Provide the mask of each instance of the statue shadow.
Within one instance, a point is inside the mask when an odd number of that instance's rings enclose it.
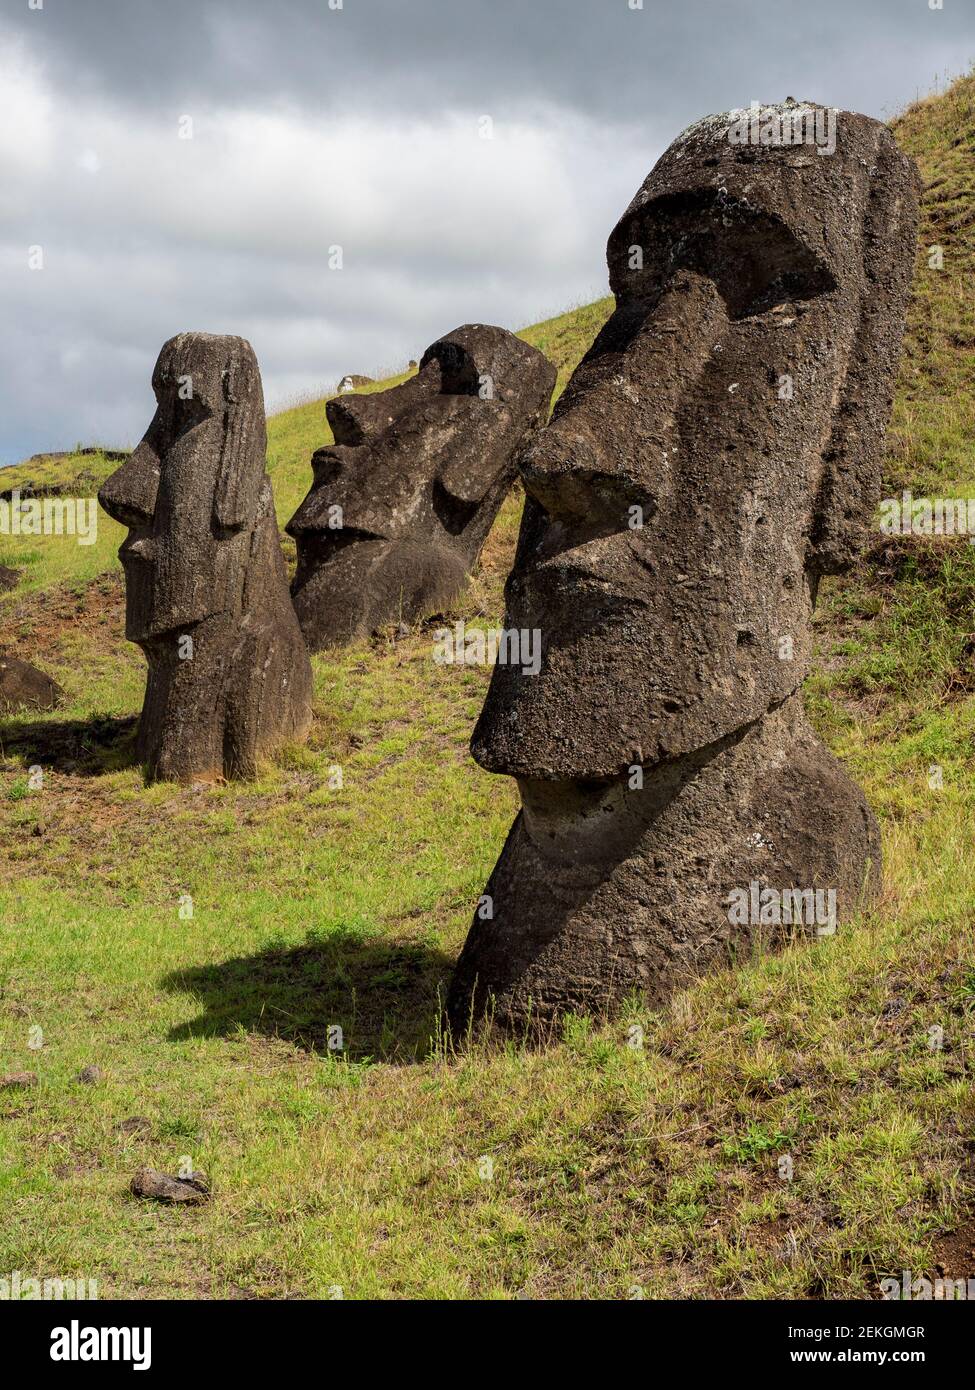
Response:
[[[445,953],[416,944],[369,941],[342,932],[295,948],[273,948],[257,954],[171,972],[159,982],[168,992],[193,994],[203,1009],[199,1016],[170,1030],[170,1042],[197,1037],[227,1037],[243,1031],[286,1042],[307,1051],[358,1060],[369,1058],[405,1065],[423,1061],[430,1053],[454,961]]]
[[[88,720],[39,720],[31,722],[8,718],[0,720],[0,752],[21,756],[31,763],[82,776],[98,776],[132,766],[135,761],[135,738],[138,716],[115,717],[95,716]]]

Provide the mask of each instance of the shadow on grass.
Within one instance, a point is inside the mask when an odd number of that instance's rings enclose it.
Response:
[[[354,1060],[368,1057],[401,1064],[423,1061],[429,1053],[454,960],[442,952],[415,944],[382,943],[342,934],[298,947],[271,949],[258,954],[178,971],[165,976],[160,983],[166,991],[194,994],[204,1010],[199,1017],[170,1030],[169,1041],[232,1035],[240,1030],[287,1041],[310,1052],[329,1052],[329,1028],[341,1027],[344,1055]]]
[[[134,741],[138,720],[135,715],[122,718],[95,716],[88,720],[40,720],[30,723],[15,719],[0,720],[0,750],[6,755],[15,754],[41,766],[53,765],[57,770],[83,776],[97,776],[132,766],[135,760]]]

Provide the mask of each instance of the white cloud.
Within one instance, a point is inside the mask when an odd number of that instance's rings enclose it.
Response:
[[[31,59],[23,43],[7,38],[0,53],[0,166],[8,179],[23,174],[30,176],[43,175],[50,165],[55,141],[56,110],[53,93],[48,90],[39,65]],[[11,190],[5,187],[3,191],[6,196]]]
[[[929,88],[938,74],[966,67],[975,51],[975,11],[955,2],[934,13],[920,0],[825,0],[772,13],[760,0],[695,0],[632,11],[623,0],[496,0],[477,11],[454,0],[357,0],[334,12],[321,0],[165,0],[52,1],[36,12],[17,0],[0,17],[0,462],[80,441],[126,442],[139,438],[153,406],[148,377],[160,345],[173,332],[191,328],[243,333],[257,349],[271,405],[332,383],[343,373],[400,367],[442,332],[473,319],[519,327],[605,290],[605,239],[661,149],[700,114],[788,94],[883,116]],[[344,270],[327,270],[327,247],[344,247]],[[27,271],[28,247],[44,248],[45,270]],[[478,139],[480,115],[493,118],[494,140]]]
[[[0,149],[0,283],[8,319],[0,351],[3,400],[0,461],[85,440],[122,444],[137,439],[148,421],[150,368],[165,337],[185,329],[240,333],[255,343],[270,407],[331,384],[346,371],[380,372],[400,368],[439,334],[471,319],[517,327],[605,288],[604,245],[610,228],[664,142],[549,106],[494,122],[493,139],[480,138],[477,112],[447,112],[441,120],[319,116],[297,109],[217,109],[120,112],[96,98],[58,91],[34,68],[18,66],[10,129]],[[43,246],[44,270],[27,269],[27,247]],[[343,269],[328,269],[329,247],[343,247]],[[0,83],[9,100],[11,73],[4,59]]]

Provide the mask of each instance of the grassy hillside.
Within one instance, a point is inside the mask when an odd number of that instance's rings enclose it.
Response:
[[[916,302],[907,334],[890,444],[890,481],[896,486],[910,486],[916,495],[966,495],[972,480],[972,420],[975,416],[975,297],[972,292],[975,261],[975,81],[971,76],[954,84],[947,93],[915,103],[894,125],[901,146],[917,160],[925,184],[915,283]],[[936,247],[941,249],[942,270],[928,264]]]
[[[825,587],[818,620],[819,660],[806,694],[816,726],[865,787],[883,822],[887,888],[881,904],[836,935],[701,981],[658,1013],[636,1011],[608,1027],[573,1018],[547,1051],[483,1045],[456,1057],[437,1038],[438,999],[518,802],[511,782],[478,771],[466,746],[490,673],[434,664],[429,629],[381,636],[316,663],[316,721],[311,740],[248,786],[144,788],[129,751],[144,678],[140,654],[124,642],[116,528],[104,516],[97,548],[41,540],[0,558],[25,570],[18,589],[0,600],[4,638],[63,682],[69,703],[52,716],[5,722],[0,769],[0,1071],[37,1070],[35,1090],[0,1093],[0,1269],[99,1278],[103,1296],[433,1297],[875,1297],[879,1277],[905,1269],[975,1275],[975,1103],[973,1097],[975,834],[972,771],[975,552],[965,541],[880,543],[856,575]],[[888,464],[890,481],[975,495],[975,419],[971,407],[972,174],[964,148],[975,86],[970,78],[896,123],[926,177],[924,244],[945,244],[945,271],[921,257]],[[318,402],[270,421],[269,459],[282,521],[304,493],[310,451],[328,438]],[[520,508],[517,494],[507,501],[456,616],[496,623]],[[215,1198],[206,1208],[168,1211],[127,1196],[128,1178],[143,1163],[175,1171],[184,1154],[210,1174]],[[558,364],[560,388],[611,307],[605,300],[524,332]],[[327,1051],[331,1024],[343,1026],[346,1051]],[[95,1087],[75,1080],[92,1063],[104,1073]],[[630,1023],[643,1025],[643,1048],[628,1046]],[[44,786],[31,790],[27,768],[40,764]]]

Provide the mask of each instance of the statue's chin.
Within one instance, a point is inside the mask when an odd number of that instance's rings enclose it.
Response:
[[[300,571],[293,591],[294,606],[306,640],[313,649],[368,636],[374,629],[399,620],[410,622],[429,615],[453,601],[467,578],[463,558],[448,549],[407,540],[394,542],[377,540],[352,543],[337,551],[333,558],[304,577]]]

